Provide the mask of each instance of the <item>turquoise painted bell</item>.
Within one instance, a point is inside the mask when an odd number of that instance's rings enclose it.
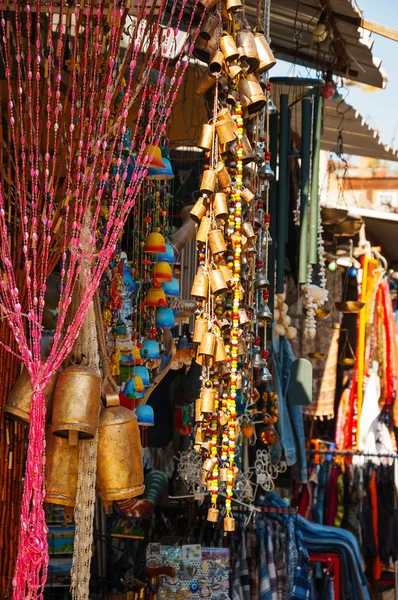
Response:
[[[166,282],[162,283],[162,287],[164,291],[166,296],[180,297],[179,282],[176,278],[172,278],[171,282]]]
[[[171,328],[175,326],[174,313],[170,308],[166,307],[162,307],[157,309],[155,319],[155,326],[158,327]]]
[[[138,375],[142,380],[145,387],[150,387],[151,385],[149,372],[147,368],[143,366],[135,366],[132,371],[133,376],[134,375]]]
[[[125,395],[131,398],[137,397],[136,396],[136,390],[134,380],[133,378],[132,378],[128,380],[123,391]]]
[[[132,365],[136,362],[135,361],[133,356],[131,352],[127,357],[122,354],[120,356],[120,362],[125,364],[128,365]]]
[[[151,360],[160,358],[159,348],[159,344],[155,340],[151,339],[148,339],[144,341],[142,346],[140,352],[142,358],[146,358]]]
[[[174,178],[174,175],[171,164],[169,159],[162,157],[162,160],[165,166],[165,167],[150,166],[147,172],[146,179],[155,180],[170,180]]]
[[[131,272],[126,262],[124,260],[123,280],[124,288],[125,292],[131,292],[135,291],[136,287],[136,285],[131,275]]]
[[[175,260],[174,255],[174,250],[171,244],[167,242],[166,243],[166,251],[161,253],[158,253],[156,257],[156,261],[160,262],[160,261],[169,263],[170,264],[174,264]]]
[[[141,404],[143,405],[138,406],[135,411],[137,419],[138,425],[143,427],[154,426],[154,412],[151,406],[145,404]]]

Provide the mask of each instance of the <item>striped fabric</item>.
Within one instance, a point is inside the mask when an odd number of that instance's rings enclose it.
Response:
[[[266,528],[264,523],[261,523],[258,530],[260,539],[260,581],[259,600],[272,600],[271,586],[268,567],[267,560],[266,537]]]
[[[250,600],[250,583],[248,567],[247,559],[246,536],[246,529],[242,523],[241,530],[241,549],[240,572],[240,577],[242,593],[243,600]]]
[[[277,582],[277,578],[275,562],[274,554],[273,531],[273,526],[271,522],[267,522],[268,541],[267,542],[267,560],[269,576],[270,580],[271,592],[271,600],[278,600],[278,594],[277,589],[278,587]]]

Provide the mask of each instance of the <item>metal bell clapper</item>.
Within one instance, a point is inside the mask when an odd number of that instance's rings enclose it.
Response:
[[[269,282],[267,278],[264,273],[260,272],[259,271],[256,275],[254,285],[256,289],[262,289],[269,286]]]
[[[262,357],[260,352],[256,352],[253,357],[252,365],[254,369],[263,369],[265,365],[266,364],[264,359]]]
[[[266,162],[259,168],[258,172],[258,176],[261,182],[262,181],[268,181],[268,182],[273,180],[275,176],[274,172],[268,162]]]

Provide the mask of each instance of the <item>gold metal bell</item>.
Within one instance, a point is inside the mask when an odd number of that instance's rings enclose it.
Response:
[[[200,223],[196,236],[196,240],[201,243],[206,243],[208,235],[211,225],[211,221],[210,217],[204,216],[203,216]]]
[[[195,343],[200,343],[202,338],[204,334],[208,331],[209,323],[206,319],[196,319],[195,321],[192,341]]]
[[[235,130],[230,120],[225,118],[225,119],[216,120],[215,125],[219,140],[220,144],[226,144],[236,139]]]
[[[249,203],[254,199],[255,195],[249,188],[246,188],[241,191],[241,198],[247,202],[248,203]]]
[[[235,519],[231,517],[225,517],[224,520],[224,531],[229,532],[234,532],[235,530]]]
[[[213,208],[214,214],[216,218],[226,219],[228,216],[228,211],[227,198],[226,194],[221,192],[217,192],[214,196],[213,203]]]
[[[243,7],[241,0],[227,0],[226,5],[226,7],[227,11],[232,13],[240,11],[244,8]]]
[[[203,355],[213,357],[216,343],[216,339],[215,335],[211,332],[205,332],[202,337],[198,352],[199,355]]]
[[[202,95],[206,93],[209,89],[213,87],[216,82],[216,78],[210,73],[206,71],[199,80],[195,91],[197,95]]]
[[[223,54],[226,61],[233,61],[239,59],[239,53],[235,42],[232,36],[224,32],[220,38],[220,48]]]
[[[217,15],[213,13],[207,13],[204,17],[200,32],[199,33],[199,37],[208,41],[213,37],[219,25],[219,19]]]
[[[201,484],[203,485],[207,485],[208,481],[209,473],[207,471],[203,470],[201,476]]]
[[[221,482],[227,482],[228,480],[228,467],[222,467],[219,471],[219,477]]]
[[[198,5],[198,7],[202,9],[207,11],[214,7],[217,4],[218,0],[199,0]]]
[[[223,189],[229,188],[231,186],[232,182],[231,178],[224,164],[225,163],[220,162],[217,167],[217,171],[218,183],[220,188]]]
[[[218,269],[211,269],[209,278],[211,290],[213,294],[218,294],[227,291],[228,287],[223,275],[222,271]]]
[[[217,463],[217,459],[215,458],[209,458],[205,460],[203,464],[203,469],[209,473],[211,473],[214,469]]]
[[[225,412],[220,410],[218,416],[220,425],[223,427],[228,423],[229,419],[229,418]]]
[[[197,398],[195,402],[195,422],[197,423],[202,422],[203,418],[203,416],[201,410],[201,398]],[[201,441],[204,441],[204,435],[202,440],[201,438]]]
[[[136,416],[132,411],[120,406],[118,394],[114,393],[107,396],[107,407],[102,409],[99,422],[97,465],[97,488],[102,501],[106,504],[119,500],[132,498],[141,495],[145,489],[144,480],[140,434]]]
[[[247,312],[245,308],[239,308],[238,311],[239,324],[242,325],[244,325],[250,322]]]
[[[261,32],[257,32],[254,36],[257,52],[260,62],[259,66],[257,70],[260,73],[267,71],[276,65],[276,61],[268,43],[265,37]]]
[[[199,424],[196,429],[195,438],[195,444],[199,444],[202,445],[202,444],[205,440],[205,432]],[[202,421],[202,416],[201,419]]]
[[[256,237],[256,235],[254,231],[253,227],[251,223],[246,222],[242,225],[241,229],[243,233],[249,240],[257,238]]]
[[[214,361],[217,363],[223,362],[227,360],[227,356],[224,343],[222,338],[221,337],[217,337],[215,353],[214,357]]]
[[[244,165],[249,163],[252,162],[255,157],[255,154],[253,150],[247,135],[243,135],[241,139],[242,149],[243,154],[242,155],[242,162]]]
[[[232,63],[230,64],[227,62],[225,62],[225,70],[228,76],[231,80],[235,80],[242,72],[242,67],[236,63]]]
[[[225,252],[227,248],[225,243],[223,234],[220,229],[216,229],[209,232],[208,237],[210,247],[212,254],[217,254]]]
[[[228,363],[224,362],[218,364],[218,369],[219,373],[222,377],[227,378],[230,374],[231,376],[231,369]]]
[[[239,85],[239,91],[242,95],[246,96],[249,100],[248,111],[250,115],[251,115],[259,111],[266,105],[267,101],[262,89],[261,85],[257,77],[252,73],[240,78]]]
[[[204,171],[201,182],[200,191],[207,194],[207,195],[211,195],[215,190],[216,183],[217,179],[217,171],[210,169]]]
[[[219,270],[221,271],[228,286],[228,287],[232,287],[234,283],[234,279],[233,275],[227,265],[222,263],[218,265]]]
[[[61,437],[69,437],[70,443],[77,444],[78,439],[90,439],[95,436],[97,428],[100,403],[100,377],[95,370],[83,366],[73,365],[60,373],[55,389],[52,416],[52,434]]]
[[[236,37],[236,42],[238,47],[242,47],[245,53],[246,57],[245,61],[248,65],[248,69],[247,73],[251,73],[257,70],[259,66],[260,62],[257,51],[257,47],[255,41],[252,31],[246,29],[242,29],[237,32]]]
[[[206,213],[208,209],[208,206],[204,198],[200,197],[196,202],[192,209],[191,208],[190,215],[191,219],[195,221],[196,223],[200,223],[201,220]]]
[[[207,124],[202,125],[201,134],[197,144],[197,148],[198,147],[206,151],[210,151],[212,147],[214,129],[213,125]]]
[[[45,475],[45,483],[46,491],[45,502],[66,506],[74,506],[76,500],[78,477],[79,452],[78,445],[70,446],[68,440],[52,435],[51,430],[51,426],[47,426],[46,431],[46,452]]]
[[[210,522],[217,523],[219,518],[219,510],[213,507],[212,507],[208,509],[207,520]]]
[[[212,54],[210,58],[209,67],[209,71],[213,76],[222,72],[223,63],[224,61],[224,57],[221,51],[219,50],[218,50]]]
[[[201,407],[202,413],[208,414],[214,412],[216,393],[217,395],[216,389],[212,388],[203,388],[200,395],[201,399]]]
[[[11,418],[22,423],[30,423],[30,405],[33,394],[33,390],[29,373],[24,369],[16,382],[4,407],[4,412]],[[58,372],[55,371],[51,376],[50,380],[44,389],[46,409],[46,420],[49,420],[51,416],[51,410],[56,382],[58,377]]]
[[[203,269],[204,268],[199,267],[194,279],[191,291],[191,295],[200,298],[207,298],[208,294],[209,282],[209,278],[207,274]]]

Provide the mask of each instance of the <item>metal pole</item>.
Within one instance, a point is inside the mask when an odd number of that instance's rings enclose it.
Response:
[[[302,99],[301,149],[301,177],[300,200],[300,231],[299,254],[299,283],[303,284],[307,282],[308,240],[308,216],[309,194],[310,172],[311,136],[311,107],[312,101],[308,98]]]
[[[309,242],[309,263],[313,265],[317,264],[318,254],[317,249],[319,197],[319,176],[320,154],[320,149],[322,126],[322,97],[318,88],[315,99],[313,152],[312,163],[311,193],[310,202],[310,219]]]
[[[269,123],[270,150],[271,156],[270,165],[276,177],[270,182],[269,201],[269,206],[270,222],[269,233],[273,242],[268,249],[268,272],[267,276],[269,281],[269,307],[272,313],[274,309],[275,279],[275,255],[276,233],[277,205],[277,182],[276,178],[277,160],[278,134],[278,114],[276,113],[270,116]]]
[[[277,229],[277,248],[276,253],[277,257],[276,280],[276,293],[279,294],[284,292],[285,249],[287,236],[288,202],[288,151],[289,131],[288,132],[289,123],[288,94],[280,94],[280,120],[279,143],[279,171],[278,184]]]

